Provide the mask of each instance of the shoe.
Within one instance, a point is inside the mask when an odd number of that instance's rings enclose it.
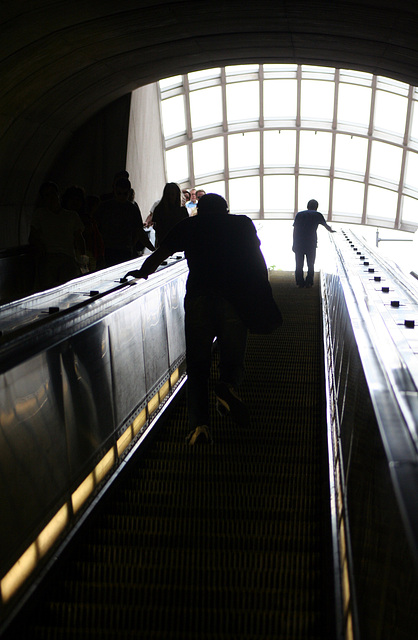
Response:
[[[186,443],[190,446],[206,444],[211,444],[212,440],[210,432],[206,425],[202,425],[197,427],[188,434],[185,439]]]
[[[223,383],[218,383],[215,388],[215,393],[217,401],[217,409],[219,414],[224,417],[229,415],[235,422],[244,426],[248,424],[249,420],[249,412],[247,407],[238,396],[230,385]]]

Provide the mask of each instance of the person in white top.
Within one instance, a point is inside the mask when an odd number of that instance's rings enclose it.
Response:
[[[197,206],[196,189],[191,189],[190,192],[190,201],[185,204],[186,207],[189,214],[190,215],[195,215],[197,212]]]

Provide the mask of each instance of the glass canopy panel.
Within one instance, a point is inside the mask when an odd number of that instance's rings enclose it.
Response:
[[[195,173],[195,177],[202,177],[209,174],[224,172],[224,162],[223,139],[222,137],[215,137],[193,143],[193,158]]]
[[[353,172],[362,175],[365,173],[367,156],[368,143],[367,139],[349,135],[337,134],[336,137],[335,162],[335,170]]]
[[[363,211],[364,199],[365,185],[361,183],[348,180],[334,179],[332,211],[333,215],[352,217],[357,217],[361,220]]]
[[[301,85],[301,116],[302,120],[315,120],[332,122],[334,106],[334,83],[326,81],[306,80],[302,80]]]
[[[310,199],[314,199],[318,201],[319,205],[318,210],[324,214],[326,219],[329,207],[330,178],[311,176],[299,176],[298,193],[298,210],[305,210]]]
[[[213,68],[209,69],[206,69],[194,72],[190,72],[188,75],[188,80],[190,84],[210,78],[220,77],[220,72],[221,72],[220,68]]]
[[[271,64],[263,64],[264,77],[267,78],[276,77],[288,78],[292,77],[296,78],[298,66],[295,64],[286,64],[275,63]]]
[[[252,167],[259,167],[260,163],[260,132],[247,132],[245,133],[234,134],[228,136],[228,157],[230,170],[240,169]]]
[[[164,135],[166,138],[177,134],[186,133],[186,125],[184,103],[184,95],[179,95],[162,101],[161,105],[162,115],[162,122]]]
[[[217,86],[190,92],[190,103],[191,121],[192,129],[197,129],[221,124],[223,120],[222,105],[222,91],[220,86]]]
[[[414,198],[404,195],[402,199],[402,221],[407,223],[411,223],[418,226],[418,200]]]
[[[163,79],[159,81],[159,85],[161,90],[163,90],[176,86],[180,86],[182,83],[182,77],[181,75],[177,75],[172,77]]]
[[[316,81],[325,80],[330,81],[334,84],[335,78],[335,68],[311,65],[301,65],[301,73],[302,81],[306,79],[310,79]]]
[[[358,84],[371,87],[373,79],[373,75],[369,73],[357,71],[358,70],[340,69],[340,76],[341,82],[346,82]]]
[[[229,182],[229,208],[232,213],[253,212],[259,212],[260,208],[260,179],[257,175],[256,177],[250,177],[231,179]]]
[[[317,198],[321,212],[328,213],[330,192],[333,199],[331,210],[338,219],[362,219],[364,195],[368,194],[367,219],[379,224],[379,217],[386,226],[395,224],[399,190],[405,188],[402,201],[402,222],[417,226],[418,179],[418,90],[393,80],[343,68],[336,74],[333,68],[282,64],[263,64],[263,77],[259,76],[260,66],[255,64],[208,69],[187,74],[190,92],[184,97],[183,75],[160,80],[161,115],[166,147],[167,180],[203,186],[205,190],[228,194],[235,212],[245,211],[253,218],[257,217],[262,206],[266,217],[286,217],[305,207],[308,199]],[[412,103],[408,148],[403,146],[410,99]],[[376,98],[373,124],[369,122],[374,84]],[[258,131],[261,104],[266,126],[263,132]],[[334,94],[338,87],[338,111],[334,115]],[[234,178],[245,173],[258,173],[254,178]],[[331,142],[335,137],[335,154],[332,163]],[[255,185],[256,193],[251,203],[250,185]],[[301,92],[298,96],[298,79],[301,75]],[[297,127],[298,107],[302,118]],[[185,146],[176,146],[182,138]],[[403,173],[403,151],[406,159]],[[243,200],[238,200],[246,187]],[[368,166],[368,148],[371,152]],[[335,115],[337,128],[333,128]]]
[[[166,151],[166,161],[167,181],[180,183],[188,181],[189,177],[188,155],[187,146],[181,146],[174,149]]]
[[[225,188],[225,181],[213,181],[215,182],[210,182],[197,185],[197,189],[203,189],[207,193],[215,193],[225,198],[226,189]]]
[[[397,205],[397,193],[388,189],[386,189],[370,185],[368,190],[367,211],[367,218],[378,219],[392,220],[394,221],[396,217]]]
[[[227,76],[239,75],[243,74],[252,73],[257,73],[259,70],[259,64],[250,64],[248,65],[237,65],[229,66],[225,67],[225,72]]]
[[[292,79],[274,79],[274,80],[264,80],[264,117],[267,119],[284,119],[296,121],[297,105],[297,81]]]
[[[300,166],[307,167],[330,168],[331,158],[332,135],[329,133],[309,131],[301,131],[300,136],[300,153],[299,162]]]
[[[270,175],[264,177],[264,212],[276,212],[281,213],[285,212],[293,214],[294,213],[295,199],[295,177],[292,175]]]
[[[399,181],[402,158],[402,149],[393,145],[374,140],[372,144],[370,170],[370,175],[374,177],[396,183]]]
[[[274,131],[264,131],[264,163],[265,167],[278,167],[283,166],[294,167],[296,155],[296,132],[291,130],[272,130]]]
[[[418,190],[418,154],[414,152],[407,151],[406,160],[405,186],[413,189]]]
[[[388,91],[392,93],[400,95],[407,96],[409,88],[407,84],[389,77],[381,76],[376,76],[377,89],[382,90]]]
[[[227,114],[228,122],[249,121],[259,119],[259,108],[260,104],[259,93],[259,81],[250,81],[248,82],[240,82],[227,84],[226,88]]]
[[[376,99],[374,119],[374,127],[379,130],[391,132],[403,137],[405,132],[405,128],[407,108],[407,98],[386,91],[376,90]]]
[[[370,117],[371,97],[371,89],[363,86],[342,83],[339,85],[338,106],[338,116],[337,114],[338,123],[344,123],[361,126],[367,128],[369,124]]]

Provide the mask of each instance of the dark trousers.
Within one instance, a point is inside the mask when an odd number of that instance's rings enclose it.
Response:
[[[219,350],[219,371],[220,381],[237,388],[243,378],[245,354],[247,338],[247,329],[231,304],[222,297],[210,294],[192,298],[186,295],[185,302],[185,320],[186,354],[188,381],[188,407],[190,427],[194,428],[201,425],[209,425],[210,420],[209,411],[208,384],[211,366],[213,342],[216,336]]]
[[[105,247],[105,266],[108,267],[125,262],[130,260],[134,257],[133,252],[131,248],[121,248]]]
[[[42,290],[54,287],[64,283],[81,275],[80,269],[74,257],[69,256],[65,254],[55,253],[47,253],[39,259],[37,279],[37,288]]]
[[[314,280],[314,267],[316,255],[316,247],[308,249],[295,251],[296,266],[295,271],[295,277],[297,285],[302,285],[307,284],[312,285]],[[306,256],[307,267],[308,269],[307,276],[305,281],[303,272],[305,256]]]

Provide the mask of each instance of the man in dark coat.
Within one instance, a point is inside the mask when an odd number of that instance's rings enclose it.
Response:
[[[186,354],[188,379],[188,407],[191,432],[186,440],[191,444],[210,442],[209,421],[208,381],[210,372],[213,340],[217,337],[220,360],[220,377],[215,389],[220,414],[228,414],[238,423],[245,424],[249,418],[247,409],[236,393],[243,376],[246,345],[248,329],[269,332],[281,324],[281,315],[273,299],[266,266],[254,225],[248,217],[243,215],[229,215],[227,203],[224,198],[216,194],[206,194],[198,201],[198,214],[180,222],[166,235],[159,248],[143,263],[140,270],[130,271],[126,277],[147,278],[169,256],[178,251],[184,251],[188,262],[189,274],[186,287],[185,312]],[[257,326],[258,317],[263,322],[262,327]]]
[[[109,267],[134,258],[138,256],[135,248],[138,240],[151,251],[155,249],[143,228],[143,223],[141,213],[137,205],[129,201],[131,190],[131,184],[128,179],[122,177],[115,182],[114,197],[103,201],[99,206],[95,214],[95,219],[104,244],[105,266]]]
[[[316,255],[317,241],[317,229],[319,225],[323,226],[330,232],[336,232],[327,224],[323,215],[317,211],[318,203],[316,200],[309,200],[306,210],[298,212],[294,220],[293,244],[292,249],[295,254],[296,265],[295,272],[296,285],[301,288],[306,287],[312,287],[314,279],[314,267]],[[305,281],[303,271],[305,255],[308,269],[306,280]]]

